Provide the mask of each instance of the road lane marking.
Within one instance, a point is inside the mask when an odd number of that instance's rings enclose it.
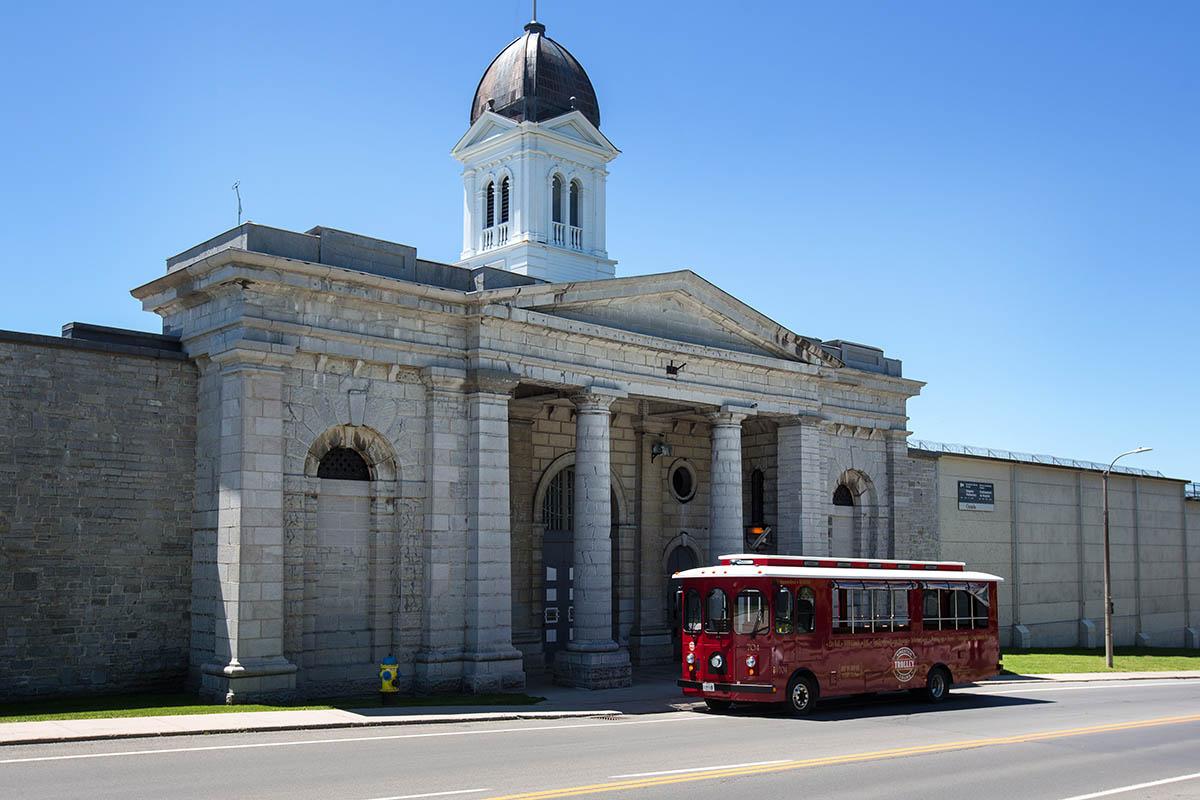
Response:
[[[710,766],[651,772],[615,775],[609,777],[615,779],[626,778],[649,777],[694,772],[709,771],[717,769],[725,769],[771,765],[785,763],[787,759],[755,762],[717,766]]]
[[[632,780],[627,780],[512,794],[490,798],[487,800],[542,800],[618,791],[627,791],[689,782],[758,775],[791,770],[824,766],[831,766],[1002,745],[1029,743],[1075,736],[1090,735],[1168,725],[1200,722],[1198,714],[1030,733],[1011,736],[978,739],[791,761],[786,761],[770,765],[711,769],[707,771]]]
[[[960,691],[960,693],[974,695],[1002,695],[1064,691],[1094,689],[1139,688],[1170,686],[1179,686],[1182,681],[1175,679],[1166,681],[1140,682],[1112,681],[1097,685],[1049,686],[1039,685],[1028,688],[998,691],[989,691],[987,686],[978,686],[970,687],[970,691]]]
[[[490,788],[481,788],[479,789],[471,789],[447,791],[405,795],[373,798],[369,800],[418,800],[418,798],[429,798],[478,793],[490,791]]]
[[[658,719],[640,720],[628,720],[530,727],[517,727],[481,730],[443,731],[424,733],[350,737],[274,742],[250,743],[106,752],[102,753],[86,753],[6,759],[0,760],[0,765],[11,764],[74,760],[181,753],[316,745],[442,737],[486,735],[509,733],[518,733],[585,728],[672,723],[722,719],[716,716],[693,714],[679,714]]]
[[[1080,795],[1072,796],[1063,800],[1088,800],[1123,793],[1200,778],[1200,772],[1192,774],[1131,785]]]

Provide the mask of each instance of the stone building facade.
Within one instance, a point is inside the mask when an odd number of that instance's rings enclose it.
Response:
[[[532,674],[590,688],[627,684],[634,666],[671,660],[677,643],[671,574],[743,550],[882,558],[963,558],[1011,579],[1007,624],[1017,643],[1076,643],[1095,609],[1056,585],[1056,574],[1092,574],[1091,525],[1092,476],[1077,477],[1079,522],[1062,522],[1058,500],[1027,509],[1061,474],[1032,482],[1033,468],[1010,469],[1017,518],[959,519],[945,507],[957,460],[909,447],[907,403],[922,387],[877,347],[797,335],[690,271],[616,278],[603,241],[604,182],[617,150],[599,130],[599,104],[579,63],[533,22],[490,66],[472,103],[471,126],[453,152],[464,165],[464,259],[452,266],[418,258],[416,248],[321,227],[301,233],[247,223],[168,259],[166,272],[132,292],[162,323],[162,336],[72,326],[67,339],[0,334],[0,390],[6,427],[0,433],[0,580],[4,581],[0,683],[6,696],[142,687],[181,681],[215,701],[345,694],[370,688],[382,657],[398,657],[403,688],[426,691],[519,689]],[[1179,481],[1137,481],[1133,566],[1138,610],[1118,637],[1173,644],[1194,624],[1195,516]],[[969,463],[989,476],[1011,468]],[[1076,570],[1067,550],[1091,559]]]

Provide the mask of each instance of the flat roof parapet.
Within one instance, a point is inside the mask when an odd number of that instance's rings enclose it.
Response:
[[[167,273],[183,269],[221,251],[234,249],[329,266],[416,283],[468,292],[476,289],[476,279],[482,275],[484,286],[489,289],[542,283],[546,281],[490,267],[472,269],[417,258],[416,247],[318,225],[303,233],[247,222],[167,259]]]
[[[821,348],[842,361],[847,367],[894,377],[902,377],[902,360],[886,357],[881,348],[843,340],[821,341]]]

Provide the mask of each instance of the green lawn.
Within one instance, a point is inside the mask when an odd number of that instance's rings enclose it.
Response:
[[[1003,672],[1010,674],[1109,672],[1105,662],[1103,649],[1093,650],[1066,648],[1060,649],[1007,650],[1002,653]],[[1168,648],[1115,648],[1113,672],[1200,670],[1200,651]]]
[[[379,694],[328,699],[322,703],[298,705],[271,705],[257,704],[235,705],[200,704],[194,694],[155,694],[121,695],[43,700],[0,705],[0,723],[34,721],[203,714],[338,708],[343,709],[380,707]],[[468,695],[398,696],[392,708],[414,707],[461,706],[530,705],[541,702],[544,698],[520,694],[482,694]]]

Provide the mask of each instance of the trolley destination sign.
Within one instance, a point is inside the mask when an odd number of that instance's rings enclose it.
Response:
[[[960,480],[958,484],[958,510],[989,511],[994,511],[994,484],[989,482],[970,481]]]

